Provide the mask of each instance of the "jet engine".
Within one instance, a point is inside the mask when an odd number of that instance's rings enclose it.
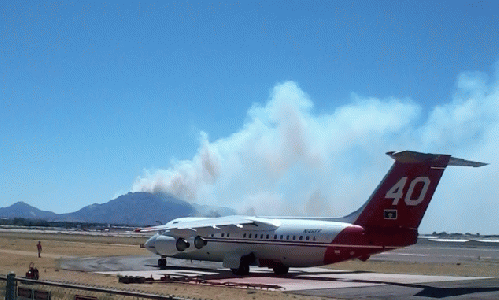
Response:
[[[204,247],[207,243],[207,241],[202,238],[203,237],[197,236],[194,239],[194,245],[196,249],[200,249]]]
[[[176,242],[176,249],[179,251],[183,251],[190,247],[190,243],[186,241],[186,240],[182,238],[178,238]]]
[[[173,237],[171,237],[158,234],[149,239],[145,244],[145,247],[152,252],[156,254],[161,255],[172,256],[178,253],[190,248],[190,243],[185,240],[186,239],[180,238],[176,239]]]
[[[177,254],[178,252],[176,245],[177,242],[175,238],[157,234],[152,237],[147,241],[145,245],[147,249],[156,254],[161,255],[171,256]]]

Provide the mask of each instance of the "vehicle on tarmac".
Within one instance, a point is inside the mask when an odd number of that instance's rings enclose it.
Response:
[[[290,267],[301,267],[320,266],[356,258],[364,261],[374,254],[415,244],[418,236],[417,230],[442,175],[447,166],[465,166],[480,167],[488,164],[455,158],[450,155],[429,154],[411,151],[386,152],[395,162],[371,196],[358,210],[342,218],[269,217],[231,216],[216,218],[177,218],[163,225],[140,229],[140,232],[157,231],[145,244],[145,248],[161,257],[158,261],[158,266],[166,267],[166,257],[223,262],[223,266],[229,268],[237,275],[247,275],[252,265],[272,268],[275,274],[287,274]]]

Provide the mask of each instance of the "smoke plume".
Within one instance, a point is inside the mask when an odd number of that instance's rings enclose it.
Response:
[[[499,92],[497,79],[491,83],[484,73],[468,72],[458,76],[455,93],[446,102],[434,107],[425,107],[409,98],[403,99],[392,98],[380,99],[352,94],[349,104],[336,106],[333,111],[316,111],[312,99],[294,82],[286,82],[276,85],[271,92],[270,99],[265,105],[255,104],[248,110],[246,123],[240,130],[225,138],[210,141],[208,134],[201,132],[199,150],[193,159],[174,163],[169,169],[147,172],[133,183],[133,191],[165,191],[185,200],[233,207],[243,213],[253,213],[259,215],[305,215],[342,216],[359,207],[368,197],[387,171],[392,162],[384,153],[390,150],[410,150],[451,154],[457,157],[489,162],[492,166],[473,170],[452,169],[446,172],[429,210],[431,226],[443,226],[443,222],[454,222],[466,211],[482,216],[497,215],[498,211],[490,191],[492,186],[498,187],[499,183],[493,166],[497,164],[496,154],[499,144]],[[472,188],[478,185],[484,189]]]

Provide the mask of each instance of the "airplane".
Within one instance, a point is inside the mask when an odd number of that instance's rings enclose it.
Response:
[[[432,154],[411,151],[391,152],[385,153],[396,161],[368,200],[356,211],[342,218],[296,217],[271,217],[231,216],[215,218],[177,218],[165,224],[136,230],[142,232],[157,232],[143,245],[146,249],[162,257],[158,261],[158,266],[165,268],[167,257],[196,260],[222,262],[224,267],[230,268],[235,275],[248,275],[251,266],[269,267],[277,275],[287,274],[290,267],[302,267],[321,266],[352,259],[368,260],[371,255],[411,245],[417,242],[418,228],[441,177],[447,166],[463,166],[480,167],[488,164],[455,158],[450,155]]]

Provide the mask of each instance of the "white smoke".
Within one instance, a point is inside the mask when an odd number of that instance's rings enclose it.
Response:
[[[196,156],[192,160],[176,162],[173,168],[166,170],[158,170],[153,174],[146,172],[146,176],[137,178],[132,188],[133,192],[141,191],[156,192],[167,192],[180,198],[191,201],[196,201],[198,196],[199,191],[205,185],[214,185],[220,173],[220,158],[215,147],[209,144],[206,133],[201,133],[201,145]]]
[[[384,153],[390,150],[411,150],[446,153],[459,157],[497,163],[495,152],[499,145],[499,101],[498,82],[488,83],[485,75],[481,73],[463,73],[457,80],[456,91],[449,102],[427,109],[428,117],[424,115],[424,107],[408,99],[387,99],[367,98],[352,94],[350,104],[339,106],[332,112],[315,112],[312,99],[293,82],[285,82],[274,87],[269,100],[265,105],[254,104],[248,111],[248,118],[242,129],[228,137],[210,142],[206,134],[201,133],[201,144],[197,154],[192,160],[176,162],[169,169],[149,172],[137,179],[133,186],[132,191],[165,191],[186,200],[234,207],[242,213],[255,213],[259,215],[275,215],[279,214],[341,216],[355,209],[365,201],[387,171],[392,162]],[[435,222],[427,225],[446,228],[442,222],[453,222],[449,218],[449,204],[453,207],[456,213],[468,209],[470,199],[462,199],[458,195],[465,195],[464,189],[472,189],[473,185],[489,185],[484,190],[490,190],[490,185],[499,186],[493,165],[485,168],[462,171],[447,171],[437,194],[440,199],[431,203],[440,202],[433,211]],[[475,192],[473,203],[493,203],[490,195],[483,191]],[[493,209],[481,210],[488,214],[497,213],[496,204]]]

